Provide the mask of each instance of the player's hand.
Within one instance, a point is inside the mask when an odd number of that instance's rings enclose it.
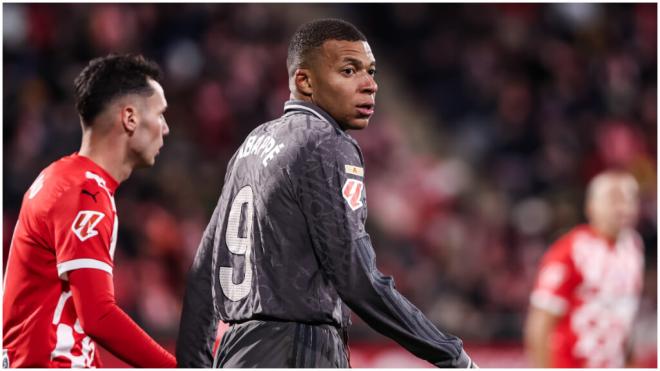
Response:
[[[451,364],[443,364],[445,365],[435,364],[439,367],[462,368],[466,369],[473,368],[479,368],[478,366],[464,350],[462,350],[458,358],[452,361]]]

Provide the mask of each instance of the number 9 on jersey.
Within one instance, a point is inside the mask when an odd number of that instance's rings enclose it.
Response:
[[[225,238],[227,247],[230,253],[244,257],[244,278],[236,284],[233,278],[235,267],[220,267],[219,276],[221,287],[223,292],[226,297],[233,301],[238,301],[246,297],[250,292],[252,283],[253,269],[251,258],[252,250],[252,233],[254,208],[253,205],[253,194],[251,186],[244,186],[238,193],[232,202],[229,214]]]

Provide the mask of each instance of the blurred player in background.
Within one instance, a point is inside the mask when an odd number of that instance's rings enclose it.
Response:
[[[169,130],[163,115],[167,105],[160,82],[160,69],[155,63],[134,55],[112,55],[91,61],[75,80],[76,107],[80,116],[83,134],[80,150],[53,163],[42,171],[25,194],[12,241],[4,284],[3,307],[3,367],[102,367],[96,343],[106,348],[116,356],[134,367],[175,367],[175,358],[154,341],[116,305],[112,277],[114,252],[117,240],[118,222],[114,198],[115,190],[121,182],[127,179],[135,168],[152,166]]]
[[[596,176],[588,186],[586,198],[586,215],[589,223],[575,228],[556,242],[547,252],[542,261],[531,299],[531,303],[525,333],[526,347],[534,367],[623,367],[627,363],[630,352],[629,336],[641,294],[643,267],[643,245],[640,237],[634,229],[639,211],[638,184],[631,175],[618,171],[607,171]]]
[[[367,215],[364,163],[360,147],[345,131],[366,129],[374,110],[377,89],[375,60],[364,35],[348,22],[331,19],[313,21],[300,27],[290,42],[287,61],[291,99],[285,103],[283,116],[256,128],[246,139],[229,163],[221,196],[203,237],[188,278],[177,348],[178,366],[195,367],[218,367],[349,367],[346,332],[350,314],[346,304],[373,328],[396,341],[414,354],[440,367],[474,367],[459,338],[441,332],[412,304],[396,291],[392,278],[381,275],[376,266],[374,251],[364,225]],[[214,356],[211,352],[217,323],[219,319],[231,324]]]

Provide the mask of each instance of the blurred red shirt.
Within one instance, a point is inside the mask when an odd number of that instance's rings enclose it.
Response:
[[[542,261],[531,297],[532,305],[561,317],[550,338],[551,354],[550,367],[556,368],[611,367],[624,367],[626,359],[626,346],[639,303],[642,288],[644,260],[642,240],[634,230],[623,231],[615,243],[600,237],[586,224],[575,228],[558,240],[546,253]]]

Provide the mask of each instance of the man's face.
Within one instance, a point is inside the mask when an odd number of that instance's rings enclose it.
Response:
[[[136,96],[137,102],[136,107],[138,124],[129,142],[130,147],[136,158],[136,167],[154,166],[155,158],[159,152],[164,143],[164,136],[169,135],[169,128],[164,117],[164,113],[167,107],[163,89],[159,83],[149,79],[149,83],[155,92],[149,96]]]
[[[636,181],[631,176],[613,176],[600,184],[594,191],[594,193],[588,203],[588,216],[590,220],[606,228],[614,234],[618,234],[622,229],[634,227],[637,221],[639,210],[638,187]]]
[[[327,40],[320,48],[312,59],[310,68],[312,89],[312,101],[331,115],[341,126],[344,130],[351,129],[358,130],[367,127],[370,117],[374,114],[375,98],[378,87],[374,78],[376,70],[374,57],[367,42],[359,41],[349,41]]]

